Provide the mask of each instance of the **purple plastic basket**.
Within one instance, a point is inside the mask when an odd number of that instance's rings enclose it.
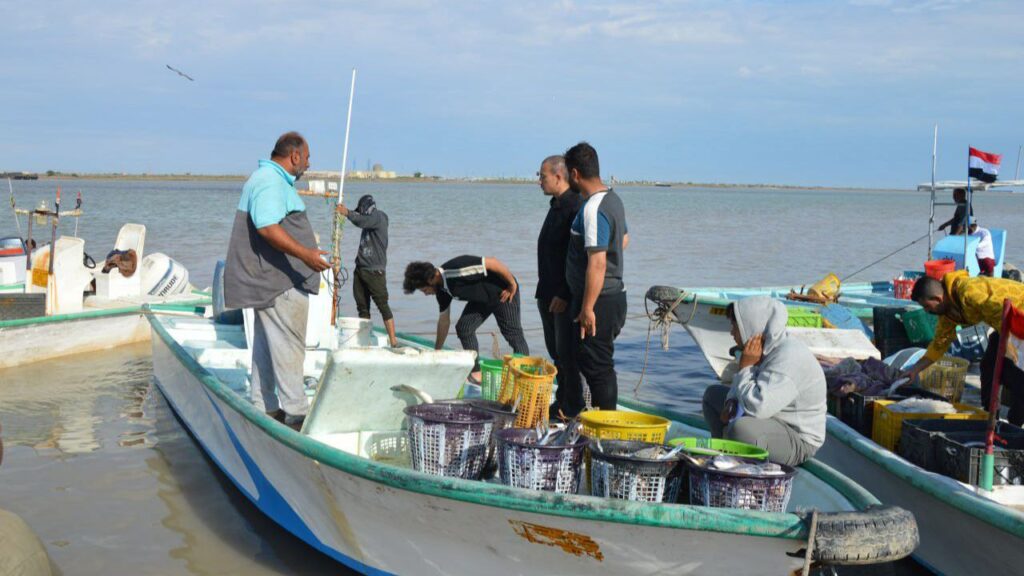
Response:
[[[498,465],[501,482],[508,486],[567,494],[577,493],[578,489],[584,452],[588,439],[580,436],[573,445],[537,445],[536,431],[532,429],[513,428],[495,432],[498,443]]]
[[[780,464],[784,473],[780,475],[749,475],[689,465],[689,488],[690,504],[713,507],[755,510],[769,512],[785,512],[791,493],[793,479],[797,469]]]
[[[509,406],[496,401],[478,398],[466,399],[441,400],[436,402],[443,403],[468,405],[483,410],[495,417],[489,443],[487,460],[481,477],[485,479],[492,477],[497,470],[497,432],[512,427],[515,421],[516,415]]]
[[[659,444],[628,440],[590,439],[589,447],[590,461],[591,495],[642,502],[676,502],[682,481],[684,467],[678,456],[668,460],[661,460],[634,456],[638,451],[660,449],[662,453],[670,451],[671,447]]]
[[[406,407],[404,411],[409,421],[408,433],[411,462],[414,469],[431,475],[471,479],[479,479],[487,458],[488,449],[494,418],[490,413],[470,405],[447,403],[434,403]]]

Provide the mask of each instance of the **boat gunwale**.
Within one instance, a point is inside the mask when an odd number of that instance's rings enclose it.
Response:
[[[0,320],[0,330],[10,328],[65,322],[79,321],[136,314],[144,314],[148,309],[163,310],[167,311],[176,310],[183,312],[194,311],[197,307],[209,305],[212,301],[209,295],[203,292],[193,291],[194,299],[177,301],[170,303],[141,303],[137,305],[84,311],[72,313],[7,320]],[[4,294],[0,292],[0,298]]]
[[[503,509],[584,520],[676,529],[705,531],[806,541],[809,530],[803,518],[795,513],[779,513],[668,504],[652,504],[600,499],[591,496],[558,494],[517,489],[483,482],[432,476],[412,470],[375,462],[330,446],[287,427],[258,410],[199,364],[173,337],[158,316],[159,308],[145,312],[150,325],[183,367],[210,392],[275,441],[318,463],[367,480],[410,492]],[[854,482],[819,461],[804,468],[841,494],[854,507],[862,510],[879,502]],[[420,344],[428,344],[424,338],[401,335],[404,340]],[[676,421],[684,423],[692,418],[682,418]],[[664,414],[682,414],[658,410]]]
[[[909,462],[846,425],[833,416],[829,415],[826,426],[828,436],[841,442],[888,473],[946,504],[958,510],[1003,530],[1017,537],[1024,538],[1024,513],[975,493],[954,480],[923,469]],[[956,483],[961,489],[949,489],[953,485],[939,480],[947,480],[951,483]]]
[[[719,295],[723,293],[731,293],[741,296],[770,295],[799,289],[805,286],[769,286],[751,288],[729,287],[685,287],[677,288],[684,294],[681,303],[691,304],[698,303],[717,306],[727,306],[737,299]],[[868,301],[845,301],[841,291],[838,304],[854,309],[855,314],[862,310],[866,310],[886,306],[895,306],[896,302],[875,303]],[[794,300],[781,300],[796,307],[805,307],[820,308],[821,304]],[[887,298],[881,294],[877,294],[873,292],[851,292],[847,298],[855,298],[861,295],[865,297]],[[871,287],[878,285],[885,284],[885,282],[864,282],[848,284],[847,286],[860,287]],[[920,307],[915,301],[890,298],[892,300],[897,300],[906,307],[915,309]],[[866,311],[858,315],[870,318]]]

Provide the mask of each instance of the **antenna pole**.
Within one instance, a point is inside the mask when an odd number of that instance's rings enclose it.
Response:
[[[936,188],[937,143],[938,127],[937,123],[934,127],[931,179],[930,206],[930,213],[928,227],[928,237],[927,260],[932,260],[933,234],[935,214]]]
[[[340,308],[339,304],[341,284],[341,271],[340,246],[343,234],[344,220],[335,209],[333,217],[334,224],[332,236],[332,259],[334,271],[334,287],[332,299],[332,316],[331,321],[332,325],[337,325],[337,320]],[[357,70],[353,67],[352,71],[349,103],[346,122],[345,135],[337,201],[336,207],[343,205],[345,180],[351,119]]]

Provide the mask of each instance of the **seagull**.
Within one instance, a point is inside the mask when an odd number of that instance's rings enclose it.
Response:
[[[189,80],[190,81],[194,81],[194,79],[181,71],[173,67],[172,68],[169,64],[165,66],[168,69]]]

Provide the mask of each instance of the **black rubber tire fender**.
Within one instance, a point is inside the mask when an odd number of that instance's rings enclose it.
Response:
[[[895,506],[871,506],[864,510],[855,512],[818,513],[813,560],[828,565],[863,565],[883,563],[902,559],[912,554],[919,544],[919,533],[915,518],[909,511]],[[805,522],[810,525],[810,514],[805,514]]]
[[[649,288],[646,294],[646,299],[650,300],[656,303],[662,304],[660,303],[671,304],[679,297],[681,291],[676,287],[656,285]]]

